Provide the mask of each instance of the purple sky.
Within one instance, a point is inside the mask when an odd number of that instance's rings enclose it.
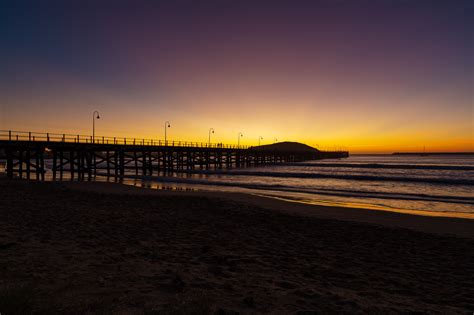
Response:
[[[274,139],[299,141],[329,147],[336,145],[360,152],[379,152],[402,150],[416,150],[425,145],[433,150],[474,150],[473,103],[473,44],[474,14],[472,1],[342,1],[116,1],[97,5],[97,1],[34,1],[13,1],[0,7],[0,75],[1,129],[13,129],[90,134],[92,110],[99,109],[103,118],[98,124],[98,134],[163,138],[163,121],[172,120],[170,136],[178,140],[205,140],[209,127],[216,129],[216,141],[235,142],[238,131],[244,132],[243,143],[254,144],[260,135],[270,142]]]

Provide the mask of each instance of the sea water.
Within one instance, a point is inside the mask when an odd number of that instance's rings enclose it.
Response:
[[[277,166],[254,167],[223,170],[197,170],[190,174],[175,174],[171,176],[142,179],[129,179],[129,183],[141,186],[161,188],[174,183],[175,187],[209,190],[246,192],[289,200],[297,202],[355,207],[385,210],[412,210],[424,212],[474,214],[474,155],[448,155],[414,156],[380,155],[376,156],[352,156],[346,159],[310,161]]]
[[[124,179],[107,178],[100,176],[96,180],[115,181],[142,187],[161,189],[188,189],[199,190],[244,192],[297,202],[325,205],[333,205],[395,211],[413,211],[419,214],[461,216],[474,218],[474,155],[380,155],[372,156],[356,155],[345,159],[335,159],[308,161],[283,165],[215,170],[196,170],[190,173],[178,173],[147,177],[135,176],[133,172],[127,171]]]

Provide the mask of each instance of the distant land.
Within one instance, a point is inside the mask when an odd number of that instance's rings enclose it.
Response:
[[[308,145],[296,142],[278,142],[280,143],[250,147],[250,150],[260,151],[287,152],[297,153],[302,154],[306,154],[313,159],[338,158],[345,158],[349,157],[349,151],[321,151],[315,148]]]
[[[421,155],[425,156],[432,155],[474,155],[474,152],[395,152],[391,154],[394,155]]]
[[[261,150],[284,151],[303,152],[319,152],[321,151],[317,149],[308,145],[297,142],[278,142],[280,143],[276,143],[267,145],[254,146],[250,148],[252,149]]]

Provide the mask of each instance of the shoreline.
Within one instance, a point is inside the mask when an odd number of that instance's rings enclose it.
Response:
[[[103,168],[98,170],[97,176],[92,176],[93,181],[119,182],[123,184],[147,188],[160,189],[176,188],[178,190],[198,190],[204,192],[220,192],[233,193],[237,192],[282,200],[289,202],[332,207],[356,208],[366,210],[375,210],[425,216],[474,219],[473,205],[473,198],[468,186],[457,186],[452,192],[450,186],[425,187],[417,181],[408,180],[409,186],[398,189],[392,186],[391,179],[382,177],[373,183],[362,183],[363,188],[359,188],[357,180],[349,184],[344,184],[339,189],[339,179],[334,183],[336,188],[327,188],[327,184],[313,187],[313,181],[307,187],[298,183],[294,186],[279,183],[279,174],[275,185],[273,177],[267,182],[259,178],[254,182],[243,182],[237,177],[236,181],[231,179],[216,180],[211,176],[204,179],[196,175],[188,176],[182,175],[188,173],[220,175],[221,170],[197,170],[173,173],[171,177],[163,174],[141,176],[128,173],[114,178],[106,175]],[[51,171],[46,171],[46,181],[56,181],[52,176]],[[445,182],[437,180],[432,183],[440,184]],[[369,161],[369,166],[379,165]],[[463,180],[457,180],[471,183],[463,176]],[[245,171],[236,175],[244,175],[249,172]],[[463,167],[471,171],[472,166]],[[461,166],[449,166],[457,169]],[[68,181],[68,175],[63,180]],[[227,174],[226,170],[221,174]],[[234,171],[228,174],[234,175]]]
[[[281,198],[265,196],[255,193],[204,191],[200,190],[190,191],[155,189],[119,183],[93,181],[89,182],[80,182],[76,181],[66,182],[55,182],[74,190],[108,194],[120,194],[162,196],[190,196],[223,199],[293,215],[306,216],[311,216],[324,219],[331,219],[372,224],[393,228],[404,228],[422,232],[441,234],[449,234],[463,237],[474,238],[474,220],[469,218],[442,216],[432,216],[425,213],[409,210],[391,211],[353,207],[313,204],[293,201]]]
[[[327,205],[299,200],[292,200],[286,197],[269,196],[262,193],[219,191],[201,189],[195,190],[174,190],[150,188],[122,182],[96,181],[57,181],[49,180],[43,182],[62,186],[73,190],[105,194],[119,194],[161,196],[189,196],[224,199],[242,203],[288,214],[303,216],[311,216],[324,219],[331,219],[372,224],[393,228],[404,228],[422,232],[451,235],[463,237],[474,238],[474,214],[468,213],[458,213],[415,210],[378,208],[367,205],[367,207],[331,204]],[[30,182],[26,179],[8,179],[3,173],[0,177],[0,183],[9,181]],[[33,179],[31,182],[38,182]]]
[[[282,192],[286,192],[275,189],[260,189],[256,187],[251,187],[227,185],[222,185],[210,183],[196,183],[186,184],[187,181],[180,179],[167,180],[162,182],[160,177],[127,175],[123,175],[119,183],[142,188],[151,188],[142,186],[144,185],[127,183],[134,180],[145,181],[155,181],[160,185],[166,184],[179,186],[182,185],[191,189],[195,189],[202,192],[242,193],[251,195],[262,196],[286,201],[319,206],[338,207],[363,209],[368,210],[375,210],[435,217],[448,217],[455,218],[474,219],[474,213],[468,212],[438,211],[411,209],[404,209],[374,204],[331,201],[327,200],[323,201],[313,200],[303,197],[301,198],[289,196],[274,196]],[[294,191],[288,191],[294,194],[306,194],[306,192]],[[416,202],[422,200],[416,199],[403,199],[407,202],[411,201]],[[102,174],[99,174],[100,178],[108,178]],[[209,187],[220,187],[220,189],[209,189]],[[239,190],[233,191],[232,187]],[[111,182],[109,181],[99,181],[100,182]],[[378,198],[387,199],[379,196]],[[355,200],[359,197],[353,197]],[[325,194],[320,192],[318,194]],[[223,189],[229,187],[229,189]]]
[[[335,202],[330,202],[304,201],[300,199],[295,199],[293,200],[287,197],[282,197],[270,196],[263,194],[254,193],[249,193],[249,194],[271,198],[283,201],[318,206],[354,209],[358,209],[376,211],[380,211],[398,213],[410,215],[433,217],[449,218],[470,219],[470,220],[474,219],[474,213],[462,212],[452,212],[446,211],[442,212],[438,211],[422,210],[417,210],[403,209],[391,208],[382,206],[378,206],[366,204],[349,203]]]

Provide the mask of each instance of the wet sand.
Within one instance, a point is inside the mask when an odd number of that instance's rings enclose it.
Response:
[[[30,309],[47,313],[132,313],[183,314],[193,312],[226,314],[289,313],[391,312],[462,313],[474,311],[474,220],[420,216],[369,210],[305,205],[242,194],[155,191],[108,183],[45,183],[0,179],[0,308],[7,289],[28,288],[31,296]]]

